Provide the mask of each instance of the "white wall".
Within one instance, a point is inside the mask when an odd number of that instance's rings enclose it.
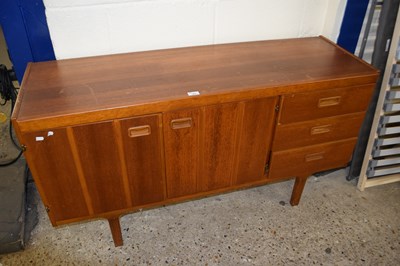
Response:
[[[48,25],[56,56],[59,59],[136,51],[221,43],[300,37],[324,35],[334,41],[337,39],[344,11],[346,0],[67,0],[44,0]]]

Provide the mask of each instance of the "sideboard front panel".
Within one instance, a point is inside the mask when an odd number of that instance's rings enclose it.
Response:
[[[271,97],[244,102],[243,116],[240,128],[238,150],[237,172],[235,184],[243,184],[261,180],[265,178],[265,167],[269,159],[269,152],[273,137],[273,135],[276,119],[276,109],[279,97]]]
[[[40,193],[49,213],[52,223],[56,223],[59,221],[88,216],[90,214],[88,209],[71,149],[70,143],[67,132],[65,128],[55,129],[45,131],[27,133],[23,135],[24,144],[28,147],[25,155]]]
[[[199,153],[200,113],[200,109],[196,108],[194,109],[182,110],[171,112],[163,113],[163,126],[165,146],[165,157],[167,188],[167,194],[168,198],[172,198],[196,193],[198,191],[197,186],[197,181],[199,168]]]
[[[343,167],[350,161],[354,146],[357,140],[356,138],[355,138],[309,146],[303,148],[291,149],[272,153],[270,174],[269,178],[274,179],[292,177],[305,174],[309,175],[320,171]]]
[[[291,123],[339,115],[358,112],[364,112],[368,107],[374,86],[374,84],[360,86],[339,88],[328,90],[320,90],[313,92],[301,93],[285,95],[283,98],[283,104],[279,124]]]
[[[117,121],[120,125],[119,127],[122,147],[123,151],[121,160],[125,160],[125,170],[129,185],[129,192],[131,195],[132,206],[136,206],[161,201],[165,199],[165,180],[162,143],[163,143],[162,134],[162,118],[161,114],[124,119]]]
[[[114,131],[113,122],[110,121],[73,127],[74,144],[81,166],[83,176],[86,182],[87,188],[95,214],[127,208],[130,204],[126,198],[122,176],[121,167],[116,139]]]
[[[198,186],[200,191],[209,191],[230,186],[232,182],[235,153],[236,143],[236,136],[238,113],[238,103],[230,103],[226,104],[209,106],[202,108],[202,133],[200,142],[201,146],[200,153],[200,174],[198,180]]]

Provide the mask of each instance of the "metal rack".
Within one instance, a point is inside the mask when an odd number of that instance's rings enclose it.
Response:
[[[365,155],[362,166],[360,176],[358,183],[358,187],[361,191],[368,187],[400,181],[400,50],[399,46],[400,42],[400,12],[398,12],[385,70],[372,126]]]

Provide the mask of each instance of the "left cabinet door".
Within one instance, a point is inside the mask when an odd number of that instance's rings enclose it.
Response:
[[[77,170],[73,157],[71,146],[66,129],[62,128],[49,131],[31,132],[23,134],[23,141],[27,148],[25,156],[34,178],[42,199],[47,208],[50,219],[55,226],[60,221],[89,216],[89,211]]]
[[[158,202],[164,200],[165,189],[162,145],[161,114],[136,117],[72,127],[72,140],[77,163],[81,170],[82,179],[84,179],[94,214],[98,214]]]
[[[103,122],[72,127],[70,135],[73,153],[77,167],[82,179],[84,180],[86,189],[90,199],[91,208],[94,214],[98,214],[128,208],[130,204],[127,193],[127,187],[126,180],[124,180],[122,174],[120,154],[118,150],[118,144],[115,132],[116,131],[113,120]]]
[[[45,204],[49,209],[49,215],[54,225],[61,221],[76,220],[87,217],[100,217],[105,213],[163,201],[165,197],[165,182],[162,133],[161,126],[162,120],[160,114],[151,115],[82,125],[48,131],[36,132],[23,134],[23,139],[28,148],[26,154],[28,162],[37,183],[39,191]]]

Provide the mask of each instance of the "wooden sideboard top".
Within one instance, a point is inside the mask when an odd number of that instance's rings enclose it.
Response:
[[[276,95],[301,91],[311,90],[323,87],[346,86],[373,83],[378,73],[375,69],[322,37],[251,42],[193,47],[91,57],[28,64],[13,117],[23,131],[37,130],[49,127],[64,126],[143,114],[193,106]],[[197,92],[202,96],[188,96],[188,92]]]

